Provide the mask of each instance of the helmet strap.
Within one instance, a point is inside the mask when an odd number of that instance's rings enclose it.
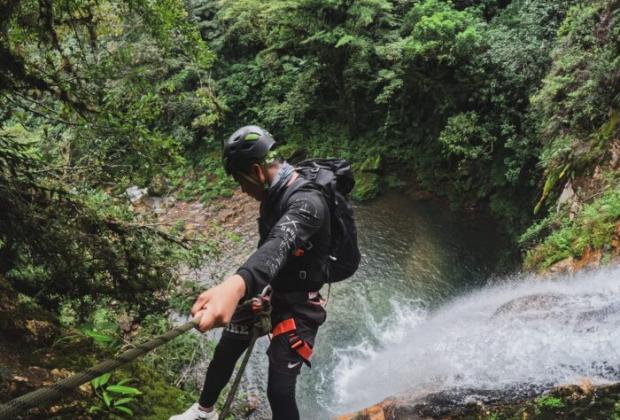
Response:
[[[253,171],[251,171],[248,173],[241,171],[240,170],[239,175],[243,178],[248,182],[254,185],[261,187],[265,190],[267,190],[270,188],[270,184],[266,175],[267,169],[265,169],[263,165],[258,164],[260,169],[263,173],[265,179],[265,183],[261,183],[259,179],[255,175]]]
[[[239,173],[238,171],[239,176],[246,180],[248,182],[254,185],[260,186],[261,185],[260,181],[253,176],[244,172],[240,171]]]

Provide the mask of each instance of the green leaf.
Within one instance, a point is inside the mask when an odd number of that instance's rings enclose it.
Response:
[[[128,398],[123,398],[118,400],[114,402],[114,406],[117,407],[121,405],[129,403],[135,400],[135,398],[131,397],[126,397]]]
[[[100,387],[106,384],[109,380],[111,376],[111,373],[107,373],[103,375],[102,375],[95,379],[98,379],[98,386]]]
[[[105,343],[109,343],[114,341],[114,338],[106,335],[101,334],[91,330],[84,330],[84,334],[89,337],[93,338],[96,342]]]
[[[135,380],[135,378],[126,378],[116,383],[115,385],[122,386],[120,385],[124,385],[130,382]]]
[[[335,46],[335,48],[338,48],[344,45],[351,43],[355,40],[355,37],[351,35],[343,35],[338,41]]]
[[[133,387],[124,386],[118,385],[111,385],[106,388],[106,390],[110,392],[117,393],[125,395],[141,395],[142,393],[137,389]]]
[[[129,416],[133,416],[134,414],[132,410],[127,407],[121,406],[117,406],[119,407],[115,407],[116,409],[129,415]]]
[[[98,406],[91,406],[88,410],[88,412],[92,414],[97,412],[102,411],[102,408]]]
[[[106,391],[104,391],[102,396],[105,403],[108,408],[110,407],[112,400],[109,395]]]

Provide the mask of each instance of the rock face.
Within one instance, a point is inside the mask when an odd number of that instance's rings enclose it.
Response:
[[[424,396],[404,396],[387,399],[380,403],[356,413],[347,414],[336,418],[339,420],[380,420],[407,419],[416,420],[442,418],[441,419],[474,418],[484,416],[490,413],[488,407],[510,397],[499,391],[463,389],[430,393]]]
[[[580,384],[560,386],[542,394],[531,390],[529,394],[522,394],[518,396],[504,392],[484,390],[456,390],[433,393],[419,399],[403,398],[392,398],[356,413],[339,416],[335,420],[385,420],[458,419],[510,419],[514,418],[525,419],[531,418],[550,419],[575,419],[590,418],[594,419],[617,418],[612,415],[620,410],[620,384],[593,386],[589,380],[585,379]]]

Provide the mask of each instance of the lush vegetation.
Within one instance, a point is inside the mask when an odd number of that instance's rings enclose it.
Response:
[[[166,315],[178,287],[178,265],[201,263],[217,245],[178,235],[174,229],[163,230],[145,214],[136,215],[124,193],[130,185],[146,186],[153,195],[164,195],[174,191],[178,199],[206,201],[229,194],[234,186],[220,166],[220,140],[240,124],[257,123],[267,127],[281,143],[280,153],[289,159],[333,155],[349,158],[357,172],[357,198],[374,198],[383,188],[411,183],[446,198],[455,209],[488,209],[503,226],[530,269],[547,268],[558,261],[600,249],[606,261],[618,254],[620,209],[618,168],[620,157],[620,2],[616,0],[358,0],[223,0],[218,2],[203,0],[10,0],[0,4],[0,287],[8,298],[0,300],[2,335],[46,347],[50,341],[33,339],[22,320],[33,319],[50,324],[52,341],[60,339],[69,350],[88,339],[102,357],[116,352],[124,339],[139,339],[168,327]],[[109,411],[115,404],[102,398],[104,389],[134,375],[143,383],[131,382],[144,394],[124,403],[131,409],[146,400],[143,415],[165,415],[157,409],[158,389],[179,381],[176,375],[197,344],[189,339],[165,353],[95,386],[94,411]],[[122,313],[143,327],[139,338],[120,331],[114,314]],[[112,330],[102,332],[98,309],[104,310]],[[144,373],[165,361],[163,374]],[[66,366],[79,369],[85,362],[77,361]],[[180,405],[165,400],[172,410]]]
[[[613,1],[431,1],[397,2],[383,0],[355,2],[327,1],[272,1],[267,8],[259,1],[209,3],[193,2],[192,11],[203,35],[218,57],[214,67],[217,91],[230,113],[224,121],[225,131],[251,120],[269,127],[285,143],[283,154],[297,158],[309,155],[340,155],[355,162],[358,179],[357,197],[374,197],[392,173],[413,171],[418,185],[448,198],[455,208],[487,208],[503,223],[508,233],[515,239],[539,217],[556,217],[555,202],[568,181],[573,180],[578,200],[585,201],[618,184],[612,177],[591,186],[579,181],[593,176],[595,171],[615,172],[612,144],[618,135],[619,77],[618,38],[618,3]],[[541,235],[529,238],[528,246],[544,240],[549,231],[538,230]]]

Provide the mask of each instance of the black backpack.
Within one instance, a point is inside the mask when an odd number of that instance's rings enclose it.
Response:
[[[309,182],[318,185],[323,193],[330,209],[331,229],[332,238],[329,257],[330,264],[328,282],[330,283],[342,281],[353,275],[358,268],[361,258],[357,240],[357,231],[353,214],[353,210],[349,196],[355,184],[353,173],[350,166],[344,159],[312,159],[300,162],[295,166],[296,170],[306,182],[298,182],[296,186],[288,191],[282,201],[284,206],[293,192]]]

